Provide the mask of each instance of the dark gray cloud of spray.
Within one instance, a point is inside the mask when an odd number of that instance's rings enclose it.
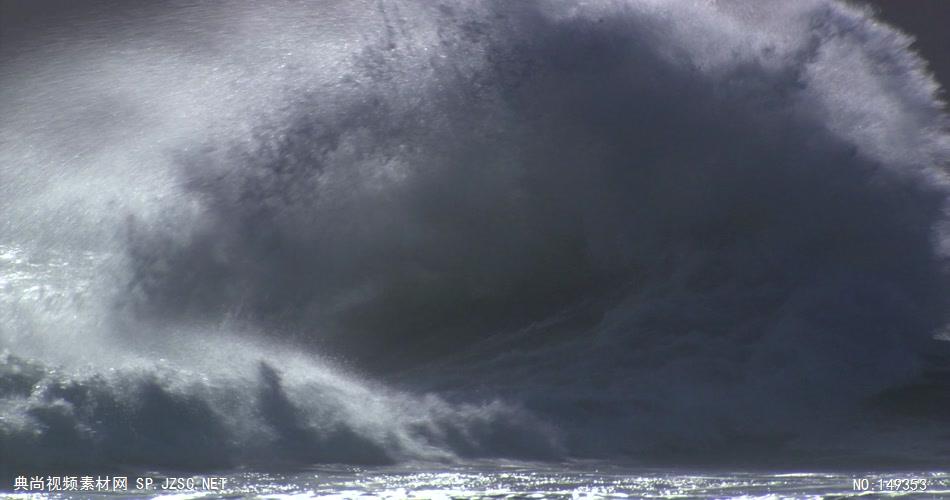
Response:
[[[316,359],[327,355],[391,387],[365,386],[320,364],[318,382],[281,369],[280,355],[245,345],[246,367],[210,386],[197,386],[159,368],[136,368],[136,385],[78,377],[84,396],[30,392],[35,361],[16,360],[8,397],[18,401],[20,425],[0,429],[7,449],[72,449],[69,441],[36,443],[32,428],[96,445],[102,461],[174,466],[174,448],[128,457],[113,448],[127,423],[184,440],[181,427],[227,447],[188,466],[221,466],[263,456],[282,463],[509,457],[810,461],[828,457],[934,461],[950,444],[933,436],[941,424],[938,372],[946,367],[947,284],[946,235],[948,136],[936,86],[903,36],[859,10],[833,2],[573,2],[357,2],[150,6],[126,5],[131,17],[81,25],[3,49],[5,67],[31,69],[1,97],[23,128],[6,127],[2,175],[10,201],[0,203],[12,239],[112,250],[93,338],[150,353],[212,337],[226,343],[293,347]],[[404,408],[392,425],[354,412],[355,398],[380,390],[380,408]],[[75,153],[90,159],[51,179],[23,166],[25,160],[52,164]],[[242,397],[255,403],[234,421],[223,418]],[[233,442],[242,425],[271,430]],[[68,124],[44,124],[44,110],[56,111]],[[6,336],[12,355],[26,342],[21,334]],[[58,464],[39,451],[23,463]],[[299,398],[314,391],[322,405],[316,409]],[[18,308],[4,327],[24,324]]]

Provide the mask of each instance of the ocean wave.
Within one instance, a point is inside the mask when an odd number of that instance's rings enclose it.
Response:
[[[383,462],[471,457],[562,458],[806,458],[819,448],[846,457],[940,456],[948,446],[937,434],[943,414],[922,403],[902,439],[879,439],[894,421],[895,391],[911,386],[942,394],[947,345],[935,338],[947,325],[947,122],[933,82],[905,36],[851,6],[816,0],[743,8],[744,2],[464,2],[205,7],[180,5],[160,20],[139,20],[145,33],[184,29],[182,42],[129,35],[125,55],[86,59],[93,69],[75,76],[26,75],[50,96],[66,81],[85,89],[112,75],[127,131],[98,124],[100,92],[81,93],[65,106],[93,126],[57,143],[61,130],[1,130],[49,152],[39,155],[4,145],[0,178],[22,188],[0,206],[17,249],[42,245],[111,251],[103,264],[38,281],[83,282],[82,300],[59,302],[27,296],[22,278],[5,291],[0,328],[5,348],[0,449],[13,465],[78,466],[91,460],[112,465],[223,467],[252,463]],[[207,374],[230,362],[181,361],[174,371],[152,361],[112,371],[103,360],[81,366],[52,352],[60,331],[72,329],[68,342],[122,348],[117,360],[157,358],[173,346],[232,343],[242,349],[239,366],[217,378]],[[20,166],[34,161],[44,173],[61,167],[51,142],[68,153],[95,145],[90,160],[50,181]],[[149,63],[180,76],[178,83],[152,71],[143,89],[131,74]],[[261,18],[222,32],[216,22],[245,20]],[[11,115],[22,122],[34,112],[25,104]],[[310,357],[289,376],[284,363]],[[163,24],[190,15],[186,29]],[[342,377],[336,365],[348,365],[356,375]]]

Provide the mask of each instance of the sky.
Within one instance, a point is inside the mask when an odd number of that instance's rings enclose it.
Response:
[[[950,28],[950,1],[946,0],[863,0],[862,3],[869,4],[879,12],[879,17],[915,37],[915,47],[926,60],[944,89],[950,84]],[[944,101],[947,94],[945,90]]]

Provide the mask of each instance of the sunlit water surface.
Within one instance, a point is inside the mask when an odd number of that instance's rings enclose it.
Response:
[[[464,467],[440,469],[331,467],[290,473],[230,472],[205,477],[223,478],[225,487],[212,491],[206,489],[166,490],[162,486],[168,478],[193,478],[200,483],[201,477],[184,474],[151,472],[138,475],[153,478],[155,486],[149,490],[134,489],[134,474],[129,476],[130,488],[128,492],[53,494],[50,498],[107,498],[111,497],[156,498],[330,498],[441,499],[496,498],[672,498],[681,499],[726,498],[848,498],[857,496],[869,498],[950,498],[950,472],[919,471],[913,472],[769,472],[698,472],[645,469],[629,470],[610,468],[514,467]],[[907,480],[926,480],[926,490],[909,492]],[[8,498],[34,498],[29,494],[13,494]]]

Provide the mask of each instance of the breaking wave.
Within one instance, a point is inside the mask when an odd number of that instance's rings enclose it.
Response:
[[[866,460],[873,463],[940,460],[950,454],[945,432],[950,352],[940,336],[947,324],[947,123],[934,83],[904,36],[857,9],[826,0],[793,2],[536,2],[350,2],[202,5],[178,3],[159,16],[139,11],[75,28],[76,44],[42,33],[35,47],[2,53],[5,120],[0,126],[0,347],[0,473],[83,467],[211,468],[326,463],[387,463],[413,460],[618,458],[655,462]]]

